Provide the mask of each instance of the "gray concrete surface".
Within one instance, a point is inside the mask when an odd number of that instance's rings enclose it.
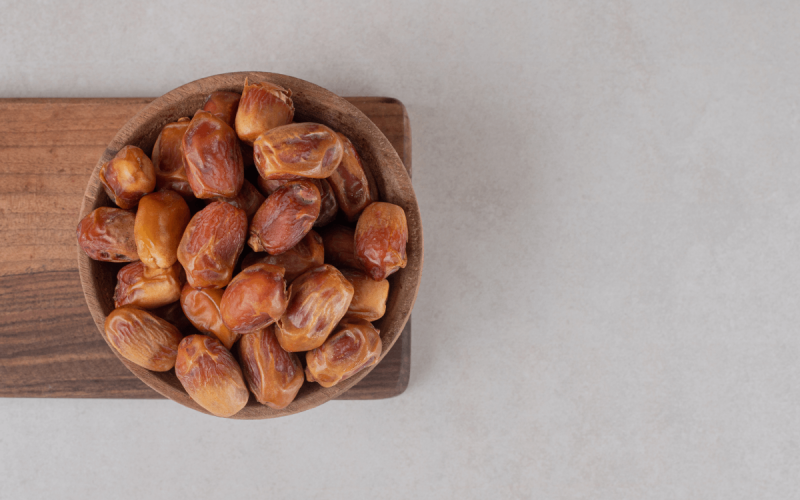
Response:
[[[168,401],[55,400],[0,400],[0,496],[4,498],[329,498],[788,499],[800,489],[799,251],[800,195],[800,4],[793,2],[617,2],[597,2],[232,2],[128,3],[126,8],[107,2],[0,2],[0,97],[155,96],[196,78],[233,70],[261,70],[292,74],[344,95],[392,95],[407,104],[413,126],[415,185],[424,220],[426,248],[424,279],[415,311],[411,383],[401,398],[372,402],[334,402],[295,417],[275,421],[229,422],[196,414]]]

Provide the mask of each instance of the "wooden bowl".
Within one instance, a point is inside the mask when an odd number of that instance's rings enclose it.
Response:
[[[80,215],[81,219],[100,206],[113,206],[99,179],[99,169],[125,145],[136,145],[150,155],[155,141],[164,125],[185,116],[191,117],[203,104],[207,96],[214,91],[229,91],[242,92],[245,76],[252,82],[267,81],[291,89],[295,110],[295,121],[322,123],[350,138],[375,179],[381,200],[397,204],[405,210],[409,231],[407,267],[388,277],[391,285],[385,316],[375,323],[381,334],[383,347],[381,361],[396,341],[409,317],[420,283],[423,260],[423,239],[420,213],[410,178],[399,157],[382,132],[357,108],[342,98],[318,86],[299,79],[279,74],[256,72],[238,72],[207,77],[179,87],[153,101],[122,127],[97,163],[86,189]],[[107,343],[104,327],[105,318],[114,309],[113,298],[117,272],[123,265],[93,261],[78,248],[78,259],[81,282],[89,309],[102,336]],[[365,377],[372,368],[368,368],[331,388],[324,388],[315,383],[305,383],[294,401],[285,409],[275,410],[257,402],[252,394],[246,407],[231,418],[238,419],[264,419],[294,414],[317,406],[340,395]],[[188,396],[173,371],[158,373],[140,367],[125,359],[109,345],[122,363],[141,380],[159,393],[185,406],[208,413]]]

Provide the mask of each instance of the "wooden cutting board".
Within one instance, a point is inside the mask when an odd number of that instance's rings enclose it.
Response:
[[[96,162],[120,127],[153,99],[144,98],[126,99],[0,99],[0,288],[0,397],[163,398],[127,370],[111,351],[97,330],[85,302],[77,269],[75,229],[85,187]],[[338,399],[380,399],[400,395],[406,388],[409,380],[411,331],[409,321],[402,334],[386,357],[371,373]],[[397,99],[374,97],[347,98],[373,121],[388,138],[411,174],[411,140],[408,116],[404,106]]]

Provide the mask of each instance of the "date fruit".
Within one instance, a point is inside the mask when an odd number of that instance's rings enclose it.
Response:
[[[232,128],[235,126],[235,119],[241,97],[241,94],[235,92],[219,91],[215,91],[209,95],[204,104],[202,110],[210,113],[225,122]]]
[[[107,262],[131,262],[139,260],[134,235],[134,226],[135,216],[133,212],[116,208],[102,207],[96,209],[81,220],[76,230],[78,243],[82,250],[92,259]]]
[[[321,227],[325,226],[334,220],[339,210],[339,205],[330,184],[327,179],[313,179],[321,194],[321,203],[320,212],[314,224],[314,227]]]
[[[365,272],[353,269],[341,269],[340,271],[345,277],[354,286],[354,293],[353,298],[345,315],[345,318],[355,318],[370,321],[374,321],[381,318],[385,313],[386,306],[390,285],[387,279],[379,281],[372,280]]]
[[[191,214],[187,203],[180,195],[173,191],[168,190],[148,194],[141,199],[135,219],[134,232],[138,254],[145,266],[152,268],[170,268],[177,260],[177,250],[185,229],[190,219]]]
[[[120,269],[117,275],[117,283],[114,295],[114,302],[116,308],[128,305],[146,309],[152,309],[161,307],[179,300],[183,283],[183,270],[180,264],[176,262],[173,266],[166,268],[146,268],[142,262],[136,262],[127,265]]]
[[[282,316],[286,309],[288,301],[288,294],[284,277],[284,268],[274,265],[259,263],[246,268],[231,280],[222,297],[220,305],[220,312],[224,323],[231,331],[241,334],[247,334],[255,332],[273,323]]]
[[[141,149],[135,146],[128,145],[124,147],[108,162],[101,167],[99,176],[106,192],[116,205],[123,209],[129,209],[135,207],[143,196],[153,191],[156,186],[156,173],[152,162]]]
[[[292,122],[294,115],[294,107],[291,97],[291,91],[267,82],[249,84],[246,80],[236,116],[235,127],[238,137],[245,143],[252,144],[260,135],[269,130]]]
[[[250,389],[256,397],[258,402],[275,409],[283,409],[293,401],[304,381],[303,370],[299,357],[294,353],[289,353],[282,348],[276,339],[273,325],[250,335],[244,336],[238,346],[242,371]]]
[[[406,245],[408,238],[408,230],[405,214],[402,208],[393,204],[382,202],[376,202],[371,204],[365,209],[358,220],[355,233],[355,245],[356,257],[361,266],[370,276],[374,280],[379,281],[407,265]]]
[[[287,283],[290,283],[299,276],[311,269],[320,266],[324,263],[324,251],[322,239],[316,232],[312,230],[298,243],[293,247],[282,254],[273,256],[266,253],[252,253],[246,256],[242,262],[242,267],[245,268],[257,263],[265,263],[283,267],[285,271],[284,275]]]
[[[231,198],[236,196],[241,188],[244,178],[244,169],[242,155],[235,132],[228,124],[210,113],[201,110],[195,114],[182,139],[182,147],[188,182],[196,197],[201,199],[217,197]]]
[[[225,202],[215,201],[194,215],[185,229],[177,251],[177,258],[185,269],[188,283],[195,288],[223,288],[230,282],[236,262],[243,249],[247,235],[247,216],[245,211]]]
[[[357,261],[355,253],[355,230],[351,228],[337,224],[326,227],[319,231],[323,240],[325,259],[325,263],[334,265],[339,268],[345,268],[362,269],[360,263]]]
[[[250,221],[265,200],[265,198],[257,188],[248,181],[244,180],[242,187],[237,196],[230,198],[217,197],[212,200],[217,201],[224,201],[240,209],[244,210],[247,216]]]
[[[211,288],[198,289],[186,284],[180,295],[180,305],[184,313],[193,326],[198,329],[201,333],[211,335],[221,342],[229,350],[240,336],[229,330],[222,320],[220,312],[220,305],[224,290]]]
[[[266,179],[285,179],[297,176],[308,178],[328,178],[340,163],[343,153],[342,143],[334,131],[324,125],[315,123],[293,123],[272,129],[259,136],[254,143],[254,161],[260,175]]]
[[[124,306],[111,312],[107,318],[104,327],[106,336],[110,344],[126,359],[148,370],[163,372],[170,370],[175,365],[178,348],[182,335],[175,326],[147,311],[130,306]]]
[[[337,133],[343,145],[344,154],[341,162],[328,179],[339,206],[351,222],[356,220],[361,212],[371,203],[377,200],[375,185],[371,184],[360,157],[349,139],[343,135]]]
[[[319,347],[325,340],[345,314],[353,297],[354,287],[335,267],[325,264],[307,272],[293,281],[289,289],[289,301],[285,312],[278,321],[276,335],[282,347],[289,352],[307,351]]]
[[[324,387],[331,387],[364,369],[377,363],[380,357],[382,346],[378,331],[367,321],[356,319],[349,319],[341,322],[334,333],[318,348],[306,353],[306,377],[309,382],[317,382]]]
[[[189,185],[184,164],[183,153],[181,147],[183,137],[190,124],[190,118],[184,117],[175,122],[171,123],[164,126],[153,147],[152,160],[155,169],[156,179],[156,189],[161,190],[169,189],[177,192],[185,198],[193,198],[194,194]]]
[[[184,338],[180,343],[175,364],[175,374],[190,397],[202,407],[215,416],[228,417],[235,415],[247,404],[249,393],[244,381],[240,367],[231,353],[217,339],[204,335],[191,335]]]
[[[250,227],[250,237],[248,244],[256,252],[267,252],[273,255],[278,255],[288,250],[297,244],[311,229],[319,214],[321,203],[320,192],[314,183],[308,180],[291,181],[271,194],[257,211]]]

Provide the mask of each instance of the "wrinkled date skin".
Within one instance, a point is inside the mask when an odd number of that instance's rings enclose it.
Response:
[[[131,262],[139,260],[134,235],[135,213],[117,208],[99,207],[81,220],[76,230],[78,243],[82,250],[92,259],[107,262]]]
[[[247,403],[249,395],[240,367],[231,353],[217,339],[204,335],[191,335],[184,338],[180,343],[175,364],[175,374],[190,397],[202,407],[214,415],[220,417],[230,417],[239,412]]]
[[[291,91],[270,83],[264,82],[249,84],[246,80],[236,116],[235,127],[238,137],[244,142],[251,145],[263,133],[271,129],[292,123],[294,115],[294,107],[291,97]]]
[[[374,321],[381,318],[385,313],[386,306],[390,285],[387,279],[379,281],[372,280],[365,272],[353,269],[341,269],[340,271],[345,277],[354,286],[354,295],[349,307],[344,318],[354,318],[369,321]]]
[[[349,139],[343,135],[337,133],[343,145],[344,154],[341,162],[328,179],[339,206],[351,222],[356,220],[358,216],[370,203],[377,201],[376,190],[370,182],[360,157]]]
[[[265,263],[283,267],[285,271],[285,278],[288,284],[310,269],[321,266],[324,262],[324,251],[322,239],[316,232],[312,230],[297,244],[287,251],[279,255],[274,256],[264,253],[252,253],[243,258],[242,267],[245,268],[257,263]]]
[[[220,304],[224,290],[209,288],[201,289],[193,288],[188,284],[183,287],[180,297],[180,304],[184,313],[193,326],[198,329],[201,333],[210,335],[216,338],[229,350],[238,339],[239,335],[229,330],[222,320],[220,312]]]
[[[309,382],[317,382],[324,387],[331,387],[364,369],[377,363],[382,350],[382,343],[379,336],[379,331],[368,322],[363,320],[353,319],[342,321],[334,332],[321,347],[306,353],[306,377]]]
[[[129,209],[135,207],[143,196],[153,191],[156,186],[156,176],[155,169],[151,161],[140,148],[128,145],[124,147],[108,162],[103,165],[100,171],[100,179],[107,193],[117,206],[123,209]]]
[[[105,322],[105,330],[106,336],[113,347],[126,359],[142,367],[153,371],[164,372],[169,370],[175,365],[178,348],[182,335],[175,326],[147,311],[129,306],[114,309]]]
[[[361,266],[370,276],[374,280],[378,281],[382,280],[407,264],[406,246],[408,238],[408,230],[405,214],[402,208],[393,204],[382,202],[375,202],[368,206],[363,212],[357,223],[355,234],[355,245],[356,257]]]
[[[282,348],[276,339],[273,325],[256,333],[244,336],[238,346],[242,371],[250,389],[256,397],[258,402],[275,409],[282,409],[289,405],[295,398],[304,381],[303,370],[299,357],[294,353],[289,353]]]
[[[182,309],[180,301],[176,301],[165,306],[150,310],[151,313],[173,325],[185,336],[191,334],[195,334],[199,333],[195,326],[188,319]]]
[[[211,93],[204,103],[202,110],[210,113],[223,121],[232,128],[235,126],[235,119],[241,98],[241,94],[235,92],[219,91]]]
[[[292,180],[302,180],[304,177],[296,176],[292,176],[292,178],[286,179],[278,179],[268,180],[263,178],[259,176],[258,181],[258,186],[261,192],[266,196],[268,196],[278,189],[282,187]]]
[[[190,123],[189,118],[185,117],[175,122],[165,125],[158,137],[153,148],[152,159],[156,175],[156,189],[161,190],[169,189],[177,192],[185,198],[194,198],[194,194],[189,185],[184,165],[183,154],[181,148],[182,139]]]
[[[269,326],[282,316],[286,309],[288,301],[288,294],[284,277],[284,271],[282,267],[259,263],[246,268],[231,280],[222,297],[220,305],[220,312],[224,323],[231,331],[241,334],[249,334]]]
[[[195,196],[202,199],[217,197],[233,198],[237,195],[242,186],[244,178],[244,169],[241,151],[234,130],[223,121],[210,113],[201,110],[195,114],[182,139],[182,147],[188,182]]]
[[[321,194],[321,203],[320,212],[314,224],[314,227],[321,227],[325,226],[334,220],[339,209],[339,205],[330,184],[327,179],[313,179]]]
[[[319,231],[323,240],[325,259],[325,263],[334,265],[339,268],[345,268],[362,269],[361,264],[357,261],[355,253],[355,230],[351,228],[337,224],[326,227]]]
[[[142,262],[136,262],[125,266],[117,273],[117,283],[114,295],[115,308],[127,305],[138,307],[144,309],[152,309],[164,306],[179,300],[183,283],[183,270],[180,264],[176,262],[173,266],[164,269],[158,268],[146,268]]]
[[[185,200],[174,191],[160,191],[144,196],[140,202],[135,220],[134,231],[138,255],[145,266],[152,268],[170,268],[177,260],[177,250],[185,229],[191,217],[189,208]]]
[[[217,197],[213,199],[216,201],[224,201],[240,209],[244,210],[247,216],[250,221],[265,200],[265,197],[251,183],[244,179],[243,186],[235,198],[227,198]]]
[[[188,283],[194,288],[223,288],[230,282],[236,262],[244,247],[248,225],[245,211],[225,202],[215,201],[193,216],[184,232],[177,251],[177,258],[185,269]]]
[[[254,217],[250,229],[250,237],[248,244],[256,252],[266,252],[272,255],[278,255],[288,250],[297,244],[312,228],[320,212],[321,201],[320,192],[313,182],[306,180],[289,182],[284,186],[272,193],[261,206]]]
[[[289,302],[285,312],[279,320],[276,335],[282,347],[289,352],[307,351],[319,347],[346,313],[354,293],[354,287],[334,266],[323,265],[309,271],[296,279],[289,288]]]
[[[342,143],[334,131],[324,125],[313,123],[294,123],[271,129],[259,136],[254,143],[254,161],[260,175],[266,179],[285,179],[297,176],[308,178],[328,178],[340,163],[343,153]]]

